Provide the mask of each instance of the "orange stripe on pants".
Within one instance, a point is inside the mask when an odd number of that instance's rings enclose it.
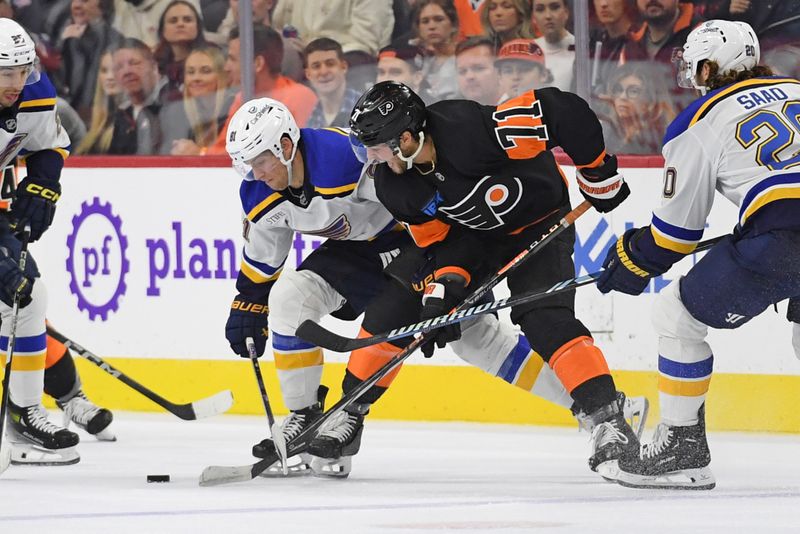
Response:
[[[48,335],[46,337],[46,349],[45,370],[50,368],[63,358],[67,351],[66,346]]]
[[[355,350],[351,354],[346,368],[355,376],[361,380],[365,380],[403,349],[386,342]],[[376,383],[376,385],[387,389],[399,372],[401,366],[400,365]],[[372,335],[361,327],[358,338],[370,337]]]
[[[610,374],[606,361],[600,349],[595,346],[591,337],[581,336],[570,341],[558,349],[550,359],[549,364],[568,392],[572,392],[577,387],[591,379],[600,376]]]

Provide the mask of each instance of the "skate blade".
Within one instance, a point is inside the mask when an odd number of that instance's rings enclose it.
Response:
[[[285,471],[282,462],[277,462],[258,475],[259,477],[268,478],[300,477],[309,475],[312,473],[310,464],[301,460],[298,463],[287,465]]]
[[[693,469],[687,469],[659,475],[649,476],[634,474],[619,470],[616,482],[625,487],[644,489],[700,490],[710,490],[714,488],[716,484],[714,475],[708,467]]]
[[[348,456],[334,459],[315,457],[312,456],[311,465],[311,469],[314,476],[322,478],[328,478],[343,479],[348,477],[351,471],[352,461],[352,457]]]
[[[80,462],[80,457],[75,447],[53,450],[31,445],[16,444],[11,447],[11,465],[25,465],[48,466],[71,465]]]

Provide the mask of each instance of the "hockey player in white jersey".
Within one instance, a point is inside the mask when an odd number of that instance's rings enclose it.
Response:
[[[258,355],[263,355],[269,334],[284,402],[290,411],[281,428],[287,442],[322,414],[325,388],[321,385],[323,350],[293,335],[305,319],[317,321],[329,314],[344,320],[355,320],[391,280],[384,270],[403,250],[414,249],[413,242],[376,198],[370,167],[364,167],[353,154],[347,132],[339,129],[299,129],[285,105],[265,97],[244,104],[232,118],[227,133],[227,148],[235,167],[244,178],[240,187],[245,245],[237,289],[225,331],[233,352],[248,358],[245,338],[254,338]],[[465,325],[462,339],[452,345],[456,353],[471,364],[567,409],[574,402],[550,369],[521,336],[489,314]],[[346,477],[350,472],[352,456],[358,452],[364,416],[397,373],[393,373],[322,428],[294,471],[298,473],[312,471],[321,476]],[[376,355],[351,357],[343,383],[345,394],[405,345],[380,344]],[[283,269],[296,232],[327,239],[294,270]],[[626,401],[627,411],[644,419],[644,400]],[[263,457],[275,447],[269,438],[253,447],[254,456]],[[269,472],[279,472],[277,464]],[[416,320],[418,309],[410,318]]]
[[[654,210],[650,226],[629,230],[609,249],[597,287],[604,293],[613,290],[635,295],[642,293],[650,278],[665,272],[699,243],[717,191],[740,208],[733,234],[720,241],[686,274],[660,294],[653,312],[653,324],[659,336],[659,388],[662,420],[651,443],[643,446],[639,457],[621,458],[619,482],[625,486],[649,488],[708,489],[715,487],[704,425],[705,401],[712,373],[713,353],[705,339],[709,328],[736,329],[775,303],[800,294],[800,146],[800,80],[773,76],[769,68],[759,65],[759,41],[749,24],[712,19],[691,32],[678,58],[679,85],[696,89],[702,95],[671,123],[664,138],[665,177],[661,205]]]
[[[16,294],[20,300],[20,305],[10,379],[8,437],[12,443],[12,463],[56,464],[77,462],[79,458],[75,448],[79,440],[77,434],[51,423],[41,404],[43,388],[46,349],[45,316],[47,294],[33,258],[30,254],[23,273],[18,264],[21,246],[11,227],[31,226],[30,242],[37,241],[52,222],[60,192],[59,177],[71,143],[59,122],[55,111],[56,93],[48,79],[38,71],[33,41],[19,24],[9,19],[0,19],[0,168],[5,169],[18,156],[26,160],[27,176],[18,185],[10,212],[0,212],[0,315],[2,319],[0,330],[0,356],[5,359],[11,325],[12,304]]]

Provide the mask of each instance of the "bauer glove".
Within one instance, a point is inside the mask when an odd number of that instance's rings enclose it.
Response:
[[[34,282],[34,278],[21,270],[16,260],[9,255],[9,251],[4,247],[0,247],[0,300],[9,307],[13,307],[14,297],[18,295],[20,308],[27,306],[32,300],[31,294]]]
[[[592,168],[579,168],[576,175],[580,191],[598,212],[604,213],[612,211],[629,196],[630,190],[622,175],[618,171],[616,155],[606,155],[602,165]]]
[[[28,176],[20,182],[16,192],[16,197],[13,202],[11,212],[13,218],[17,220],[17,228],[23,228],[26,224],[30,225],[31,230],[29,242],[37,241],[50,226],[53,220],[56,208],[56,202],[60,198],[61,190],[60,183],[56,180]]]
[[[244,340],[249,337],[253,338],[255,345],[257,357],[261,357],[265,350],[268,337],[268,316],[269,310],[267,305],[253,302],[240,294],[233,301],[225,329],[226,337],[233,351],[240,356],[246,358],[250,357]]]
[[[632,295],[638,295],[643,292],[652,277],[663,274],[664,269],[651,264],[643,257],[638,255],[635,244],[642,232],[649,231],[649,226],[638,229],[631,229],[625,232],[609,250],[603,264],[604,269],[597,281],[597,287],[601,293],[607,293],[613,290]]]
[[[465,292],[463,281],[440,279],[440,281],[429,283],[426,287],[422,299],[421,321],[450,313],[454,307],[460,303]],[[435,349],[434,345],[439,348],[444,348],[447,343],[460,339],[461,335],[460,323],[454,323],[431,331],[425,334],[427,341],[420,346],[425,358],[431,358]]]

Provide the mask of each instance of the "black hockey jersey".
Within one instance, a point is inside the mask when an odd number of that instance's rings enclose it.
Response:
[[[426,138],[432,139],[435,150],[435,165],[414,167],[401,175],[394,174],[384,163],[376,171],[376,191],[380,200],[396,218],[404,223],[420,248],[440,243],[437,254],[440,267],[457,266],[466,269],[478,262],[483,252],[479,242],[519,232],[553,214],[568,202],[567,183],[550,150],[560,145],[578,167],[593,167],[601,164],[605,156],[602,128],[595,114],[579,96],[552,87],[525,93],[496,107],[465,100],[442,101],[429,106],[425,128]]]

